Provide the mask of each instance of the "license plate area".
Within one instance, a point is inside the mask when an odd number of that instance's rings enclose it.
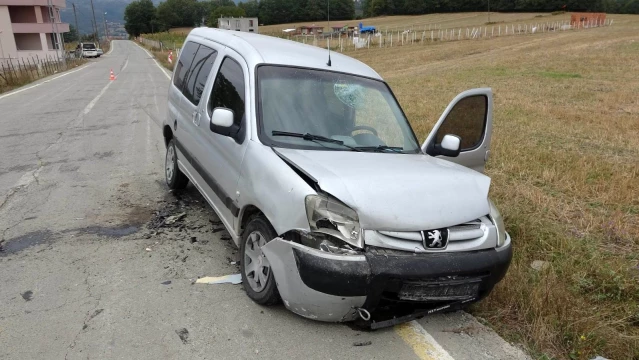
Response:
[[[425,302],[434,301],[444,301],[463,300],[473,298],[478,296],[481,279],[476,278],[472,279],[433,281],[411,281],[403,283],[399,292],[397,295],[400,300]]]

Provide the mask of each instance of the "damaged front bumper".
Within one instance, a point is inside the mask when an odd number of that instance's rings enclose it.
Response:
[[[351,321],[359,318],[357,309],[364,309],[373,314],[373,322],[377,313],[386,313],[389,317],[404,316],[408,313],[429,313],[436,309],[446,309],[454,306],[477,301],[486,296],[505,275],[513,255],[509,237],[502,248],[463,252],[413,253],[390,250],[369,246],[362,255],[337,255],[314,249],[294,242],[276,238],[262,248],[271,265],[279,292],[286,307],[293,312],[302,316],[320,321],[337,322]]]

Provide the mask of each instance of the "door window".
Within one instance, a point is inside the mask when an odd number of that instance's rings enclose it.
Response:
[[[231,109],[234,113],[234,125],[241,128],[245,111],[245,86],[244,75],[241,66],[233,59],[226,57],[223,61],[214,83],[213,89],[211,93],[208,110],[211,116],[212,110],[218,107]]]
[[[182,90],[185,81],[188,77],[188,71],[192,63],[199,46],[198,44],[191,42],[187,42],[184,46],[179,58],[175,71],[173,78],[173,83],[178,89]]]
[[[188,78],[183,89],[183,93],[186,98],[194,104],[197,105],[200,100],[206,83],[217,55],[218,52],[201,44],[193,60],[188,73]]]
[[[483,139],[486,126],[488,103],[487,97],[483,95],[477,95],[464,98],[455,104],[438,130],[436,136],[435,143],[439,145],[446,134],[456,135],[462,138],[460,147],[462,151],[471,150],[479,146]]]

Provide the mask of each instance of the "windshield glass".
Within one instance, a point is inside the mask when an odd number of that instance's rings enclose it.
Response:
[[[96,48],[94,44],[83,44],[83,49],[90,50],[95,50]]]
[[[294,148],[352,151],[345,145],[366,151],[380,151],[392,147],[392,152],[416,153],[420,149],[411,128],[388,87],[384,82],[352,75],[327,71],[279,66],[259,66],[258,71],[258,87],[260,114],[258,121],[260,128],[260,140],[267,145]],[[308,137],[274,136],[272,131],[314,135],[341,141],[343,145],[324,141],[309,141]]]

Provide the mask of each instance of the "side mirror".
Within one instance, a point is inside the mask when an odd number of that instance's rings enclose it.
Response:
[[[211,131],[218,132],[213,127],[219,128],[228,128],[232,126],[234,122],[234,114],[232,110],[225,108],[215,108],[212,113],[211,120]]]
[[[245,127],[237,124],[234,122],[235,114],[233,110],[226,108],[216,107],[211,114],[210,129],[214,133],[233,138],[237,144],[242,144],[245,134]]]
[[[459,156],[461,149],[461,139],[458,135],[446,134],[443,138],[440,144],[435,144],[434,149],[435,155],[441,155],[449,157],[455,157]]]

